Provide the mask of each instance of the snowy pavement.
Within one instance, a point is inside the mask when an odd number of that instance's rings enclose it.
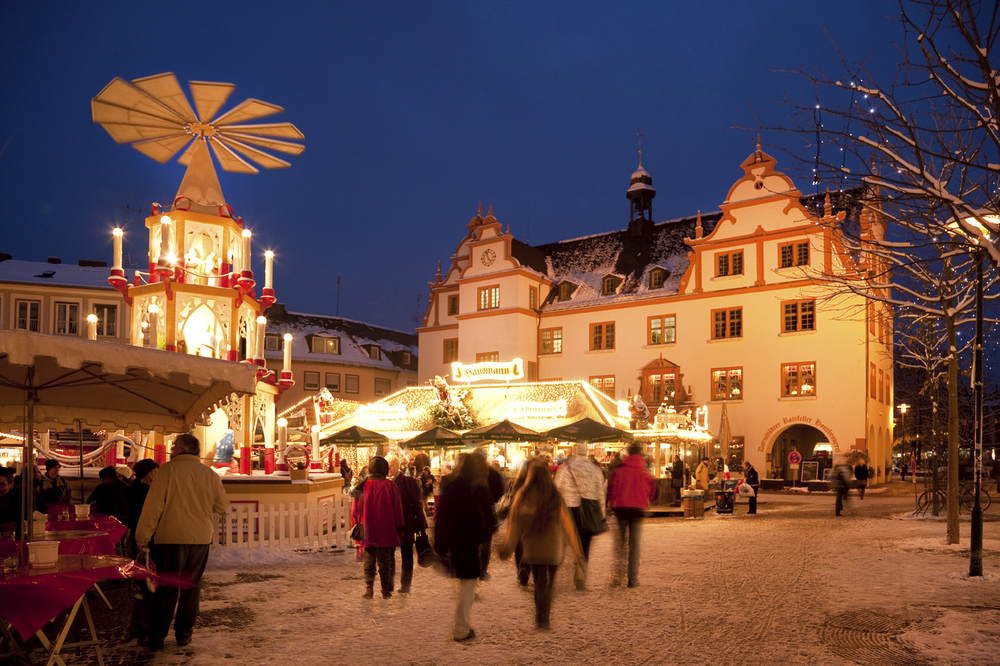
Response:
[[[743,503],[731,517],[708,514],[704,520],[661,518],[645,521],[639,588],[611,587],[614,538],[610,533],[594,538],[587,592],[576,592],[568,562],[558,572],[550,633],[534,630],[531,593],[516,584],[512,561],[492,560],[492,581],[480,584],[472,615],[477,638],[458,645],[450,639],[456,584],[432,570],[416,568],[412,594],[362,601],[362,571],[352,552],[271,555],[267,553],[217,551],[205,580],[200,621],[190,645],[178,648],[170,635],[165,651],[145,651],[133,641],[108,645],[107,664],[273,664],[285,666],[343,663],[394,664],[653,664],[725,666],[731,664],[996,665],[1000,651],[1000,522],[985,523],[985,577],[968,578],[968,523],[963,521],[961,546],[946,546],[944,522],[904,518],[913,498],[852,498],[842,518],[833,517],[833,496],[763,495],[758,515],[748,516]]]

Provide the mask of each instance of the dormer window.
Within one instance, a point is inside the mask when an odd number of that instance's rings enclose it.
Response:
[[[667,271],[662,268],[653,268],[649,274],[649,289],[659,289],[663,287],[667,276]]]
[[[602,295],[611,295],[615,294],[622,280],[618,277],[613,275],[608,275],[603,277],[602,282]]]
[[[558,301],[568,301],[571,299],[572,295],[576,288],[576,285],[569,281],[560,283],[558,290]]]
[[[311,343],[311,349],[312,353],[336,354],[340,354],[340,341],[339,337],[335,337],[313,336]]]
[[[402,351],[402,361],[403,365],[410,365],[412,361],[411,354],[409,351]]]
[[[381,360],[381,349],[380,345],[374,344],[370,344],[365,346],[366,349],[371,360]]]
[[[265,337],[265,351],[280,351],[280,339],[279,335],[273,334],[266,334]]]

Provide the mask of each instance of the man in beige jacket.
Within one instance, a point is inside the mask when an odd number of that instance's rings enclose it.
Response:
[[[151,486],[136,529],[136,541],[141,553],[148,550],[158,572],[191,586],[182,589],[161,584],[153,598],[149,635],[140,637],[139,644],[155,649],[162,648],[177,606],[174,628],[177,644],[181,646],[190,643],[199,605],[201,579],[206,565],[214,528],[213,513],[226,513],[229,505],[220,477],[200,460],[200,443],[193,435],[183,434],[176,438],[171,450],[171,461],[163,464]]]

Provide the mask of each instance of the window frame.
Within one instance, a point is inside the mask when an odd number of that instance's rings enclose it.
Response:
[[[359,394],[360,392],[360,375],[354,374],[345,374],[344,379],[344,393]],[[351,390],[351,385],[352,379],[354,384],[354,390]]]
[[[443,340],[443,363],[451,363],[458,361],[459,338],[447,338]]]
[[[310,346],[310,353],[316,353],[336,355],[340,355],[340,336],[335,336],[313,335]],[[323,349],[321,350],[316,350],[316,342],[321,342]],[[335,349],[331,351],[327,348],[331,346]]]
[[[718,367],[710,369],[710,373],[711,401],[738,400],[744,400],[745,390],[744,392],[745,382],[742,366],[732,366],[730,367]],[[716,373],[725,373],[726,385],[726,395],[722,397],[719,396],[716,383],[717,382]],[[737,372],[739,377],[739,385],[734,387],[730,385],[731,372]],[[739,392],[734,396],[734,390]]]
[[[648,287],[650,290],[657,289],[662,289],[666,281],[667,271],[662,268],[655,268],[650,270]]]
[[[815,299],[794,299],[780,302],[780,318],[781,333],[816,332],[816,308]],[[811,304],[812,308],[811,316],[812,324],[810,328],[803,327],[803,304]],[[790,315],[787,313],[786,308],[793,305],[795,306],[795,324],[796,328],[788,328],[788,319]]]
[[[817,397],[817,365],[815,361],[804,362],[782,363],[780,373],[780,393],[782,398],[813,398]],[[811,366],[812,389],[810,393],[804,393],[802,388],[803,384],[803,368],[807,366]],[[791,392],[787,381],[788,371],[791,367],[795,369],[796,385],[796,392]]]
[[[14,330],[24,330],[36,332],[40,332],[41,322],[41,300],[15,298],[14,317]],[[22,304],[26,306],[25,316],[23,318],[20,311]],[[31,306],[34,306],[35,316],[31,317]],[[24,326],[20,325],[23,319]],[[32,328],[32,321],[34,324]]]
[[[500,356],[499,351],[491,351],[487,352],[480,352],[476,354],[476,363],[489,363],[487,362],[500,363]]]
[[[677,382],[677,377],[680,371],[670,371],[666,370],[649,373],[646,377],[644,389],[644,395],[648,395],[648,404],[654,405],[663,403],[672,404],[676,396]],[[669,377],[669,383],[672,387],[669,397],[666,388],[668,375]]]
[[[529,286],[528,301],[528,306],[531,311],[536,311],[538,306],[538,288],[536,287]]]
[[[447,297],[447,316],[457,316],[460,312],[460,300],[458,294],[454,294]]]
[[[786,269],[810,265],[810,244],[808,240],[804,241],[799,240],[779,244],[778,249],[778,262],[779,268]],[[787,262],[785,255],[787,249],[788,257]],[[803,252],[805,256],[804,261],[802,259]]]
[[[97,329],[97,334],[98,338],[113,338],[118,337],[117,331],[119,330],[118,324],[119,308],[117,303],[96,302],[92,304],[92,313],[98,316]]]
[[[539,355],[550,355],[561,354],[563,350],[563,344],[562,327],[554,327],[539,330]],[[545,333],[550,334],[550,351],[545,351]]]
[[[737,306],[728,308],[714,309],[710,310],[711,316],[711,340],[736,339],[741,339],[743,336],[743,329],[742,306]],[[733,324],[733,313],[739,313],[739,330],[738,334],[732,334]],[[718,327],[719,322],[716,316],[720,313],[724,314],[723,329],[723,335],[718,335]]]
[[[603,321],[589,324],[589,339],[590,351],[603,351],[615,349],[615,321]]]
[[[728,277],[744,275],[745,268],[744,253],[743,249],[715,253],[715,277]],[[724,259],[725,261],[725,272],[722,272],[722,265]],[[738,257],[739,268],[738,272],[735,267]]]
[[[499,309],[500,305],[500,284],[477,288],[477,311],[485,311]]]
[[[386,396],[392,393],[392,383],[390,378],[374,377],[374,395],[379,397]],[[385,389],[380,392],[380,384]]]
[[[596,376],[590,376],[588,382],[591,386],[604,394],[613,400],[616,387],[616,375],[598,375]],[[611,394],[607,393],[610,388]]]
[[[277,334],[265,334],[265,338],[264,351],[281,351],[281,337]]]
[[[370,360],[378,361],[382,359],[381,349],[380,345],[372,343],[368,345],[368,353]]]
[[[311,371],[307,370],[303,372],[303,391],[320,391],[320,371]],[[309,381],[314,377],[314,381]]]
[[[324,372],[324,386],[330,391],[339,393],[341,390],[341,373]],[[336,377],[335,384],[330,381],[331,377]]]
[[[58,335],[79,336],[80,328],[80,317],[81,307],[79,302],[73,301],[54,301],[53,333]],[[67,311],[64,317],[60,312],[60,308],[65,308]],[[62,324],[66,324],[66,330],[60,331],[59,329]],[[76,311],[70,315],[71,309]]]
[[[676,344],[676,313],[668,314],[647,317],[647,345],[651,346]],[[660,342],[653,341],[654,322],[659,322],[659,328]],[[671,330],[670,340],[666,340],[665,331]],[[671,326],[667,327],[665,323],[667,319],[673,320]]]
[[[870,392],[870,399],[876,399],[877,393],[877,367],[874,362],[870,362],[869,374]]]

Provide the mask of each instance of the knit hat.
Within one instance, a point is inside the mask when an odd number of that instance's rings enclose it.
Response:
[[[588,446],[586,442],[579,442],[574,445],[574,454],[580,456],[586,456],[588,452]]]
[[[382,476],[387,476],[389,471],[389,465],[385,458],[378,456],[374,456],[369,463],[369,474],[381,475]]]
[[[122,465],[115,468],[117,474],[124,478],[129,480],[133,478],[133,470],[129,467],[125,465]]]
[[[142,459],[135,463],[133,470],[135,477],[135,481],[139,482],[153,470],[159,467],[158,463],[151,459]]]
[[[45,465],[47,471],[57,466],[61,466],[61,463],[57,460],[51,458],[46,460]]]

